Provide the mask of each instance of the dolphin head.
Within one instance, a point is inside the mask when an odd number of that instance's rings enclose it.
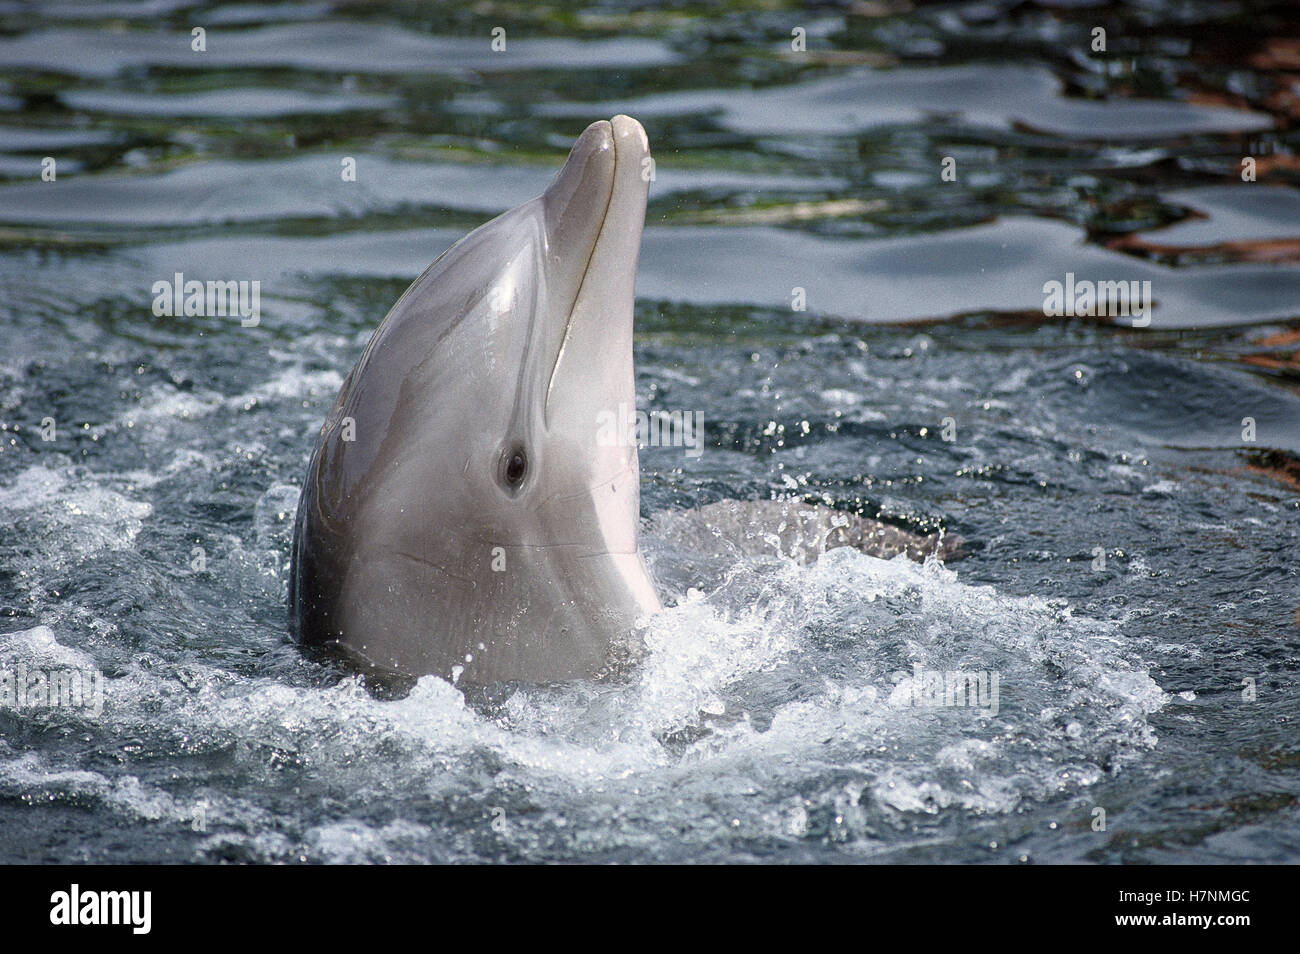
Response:
[[[639,473],[635,440],[608,425],[627,418],[635,404],[632,356],[634,282],[648,185],[642,171],[649,147],[641,125],[625,115],[587,127],[545,194],[483,225],[439,257],[393,306],[343,385],[311,460],[296,522],[290,585],[290,625],[300,642],[340,649],[369,668],[411,675],[433,673],[475,684],[507,680],[546,682],[597,675],[640,615],[659,605],[638,549]]]

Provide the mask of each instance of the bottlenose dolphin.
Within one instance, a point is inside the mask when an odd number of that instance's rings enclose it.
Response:
[[[649,145],[639,122],[621,115],[586,128],[545,194],[479,227],[439,257],[395,303],[349,374],[322,429],[299,502],[290,573],[290,630],[302,644],[337,647],[367,668],[409,675],[438,674],[470,685],[502,681],[560,681],[597,675],[609,662],[612,640],[631,631],[636,618],[661,606],[638,547],[639,471],[635,441],[598,441],[600,412],[635,406],[632,353],[634,283],[649,177],[642,172]]]
[[[638,545],[639,471],[636,441],[603,439],[601,421],[635,405],[632,346],[634,283],[648,189],[646,134],[636,119],[620,115],[587,127],[545,194],[482,225],[444,253],[410,286],[383,320],[343,385],[320,433],[300,498],[292,550],[288,604],[291,634],[303,645],[337,650],[366,670],[409,676],[437,674],[463,685],[508,681],[551,682],[599,676],[626,649],[634,652],[636,620],[661,608]],[[698,525],[660,519],[660,531],[695,548],[721,540],[735,552],[817,553],[838,544],[916,556],[936,542],[860,518],[798,503],[727,503],[706,508]]]

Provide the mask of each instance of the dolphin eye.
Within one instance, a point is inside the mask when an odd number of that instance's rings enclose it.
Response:
[[[527,460],[526,455],[522,447],[517,447],[507,453],[504,459],[503,475],[507,485],[513,488],[519,487],[525,476],[527,469]]]

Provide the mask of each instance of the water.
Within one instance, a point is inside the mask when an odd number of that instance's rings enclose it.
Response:
[[[1300,314],[1296,11],[1285,3],[862,5],[805,13],[703,4],[540,13],[528,6],[298,4],[199,6],[163,2],[0,4],[0,634],[2,666],[103,672],[103,711],[0,707],[0,854],[6,861],[771,860],[1122,862],[1300,861],[1298,368],[1292,331]],[[585,123],[623,110],[645,122],[657,160],[638,288],[637,389],[641,408],[700,410],[707,424],[703,456],[657,446],[642,452],[644,515],[720,500],[788,494],[967,538],[969,557],[943,568],[836,551],[814,566],[702,558],[650,537],[644,542],[668,608],[649,622],[646,658],[617,682],[464,694],[435,678],[391,699],[298,654],[285,638],[284,595],[293,508],[316,428],[374,325],[415,274],[468,228],[542,190]],[[1076,277],[1152,282],[1151,326],[1042,316],[1044,282]],[[179,271],[190,277],[261,281],[261,320],[153,316],[151,286]],[[918,671],[996,674],[997,710],[913,705]],[[1093,26],[1107,27],[1109,54],[1088,52]],[[807,28],[808,53],[789,52],[791,26]],[[1257,156],[1258,182],[1240,181],[1242,156]],[[207,26],[207,53],[189,50],[193,25]],[[57,157],[57,182],[39,181],[45,155]],[[496,25],[507,28],[507,53],[488,47]],[[808,311],[790,311],[793,287],[806,289]],[[357,159],[357,182],[339,176],[343,156]],[[939,179],[943,157],[956,159],[957,181]]]

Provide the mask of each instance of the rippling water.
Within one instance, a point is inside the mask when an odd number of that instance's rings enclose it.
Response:
[[[0,3],[0,669],[102,672],[103,711],[0,706],[0,854],[6,861],[461,860],[1300,861],[1300,523],[1300,39],[1290,3],[844,3],[819,7],[613,3],[578,11],[518,4]],[[293,507],[317,427],[373,327],[411,279],[467,229],[541,191],[586,123],[624,111],[645,123],[656,158],[638,288],[637,390],[641,408],[700,410],[707,425],[703,456],[656,446],[642,452],[644,515],[728,499],[793,495],[920,528],[945,526],[968,540],[968,558],[943,568],[835,551],[815,565],[699,557],[649,535],[644,544],[669,608],[649,621],[647,657],[618,682],[464,693],[431,677],[400,698],[379,698],[287,644],[284,597]],[[151,286],[174,276],[261,282],[261,319],[154,316]],[[1043,317],[1045,282],[1150,281],[1151,323]],[[996,674],[996,708],[915,706],[927,672]]]

